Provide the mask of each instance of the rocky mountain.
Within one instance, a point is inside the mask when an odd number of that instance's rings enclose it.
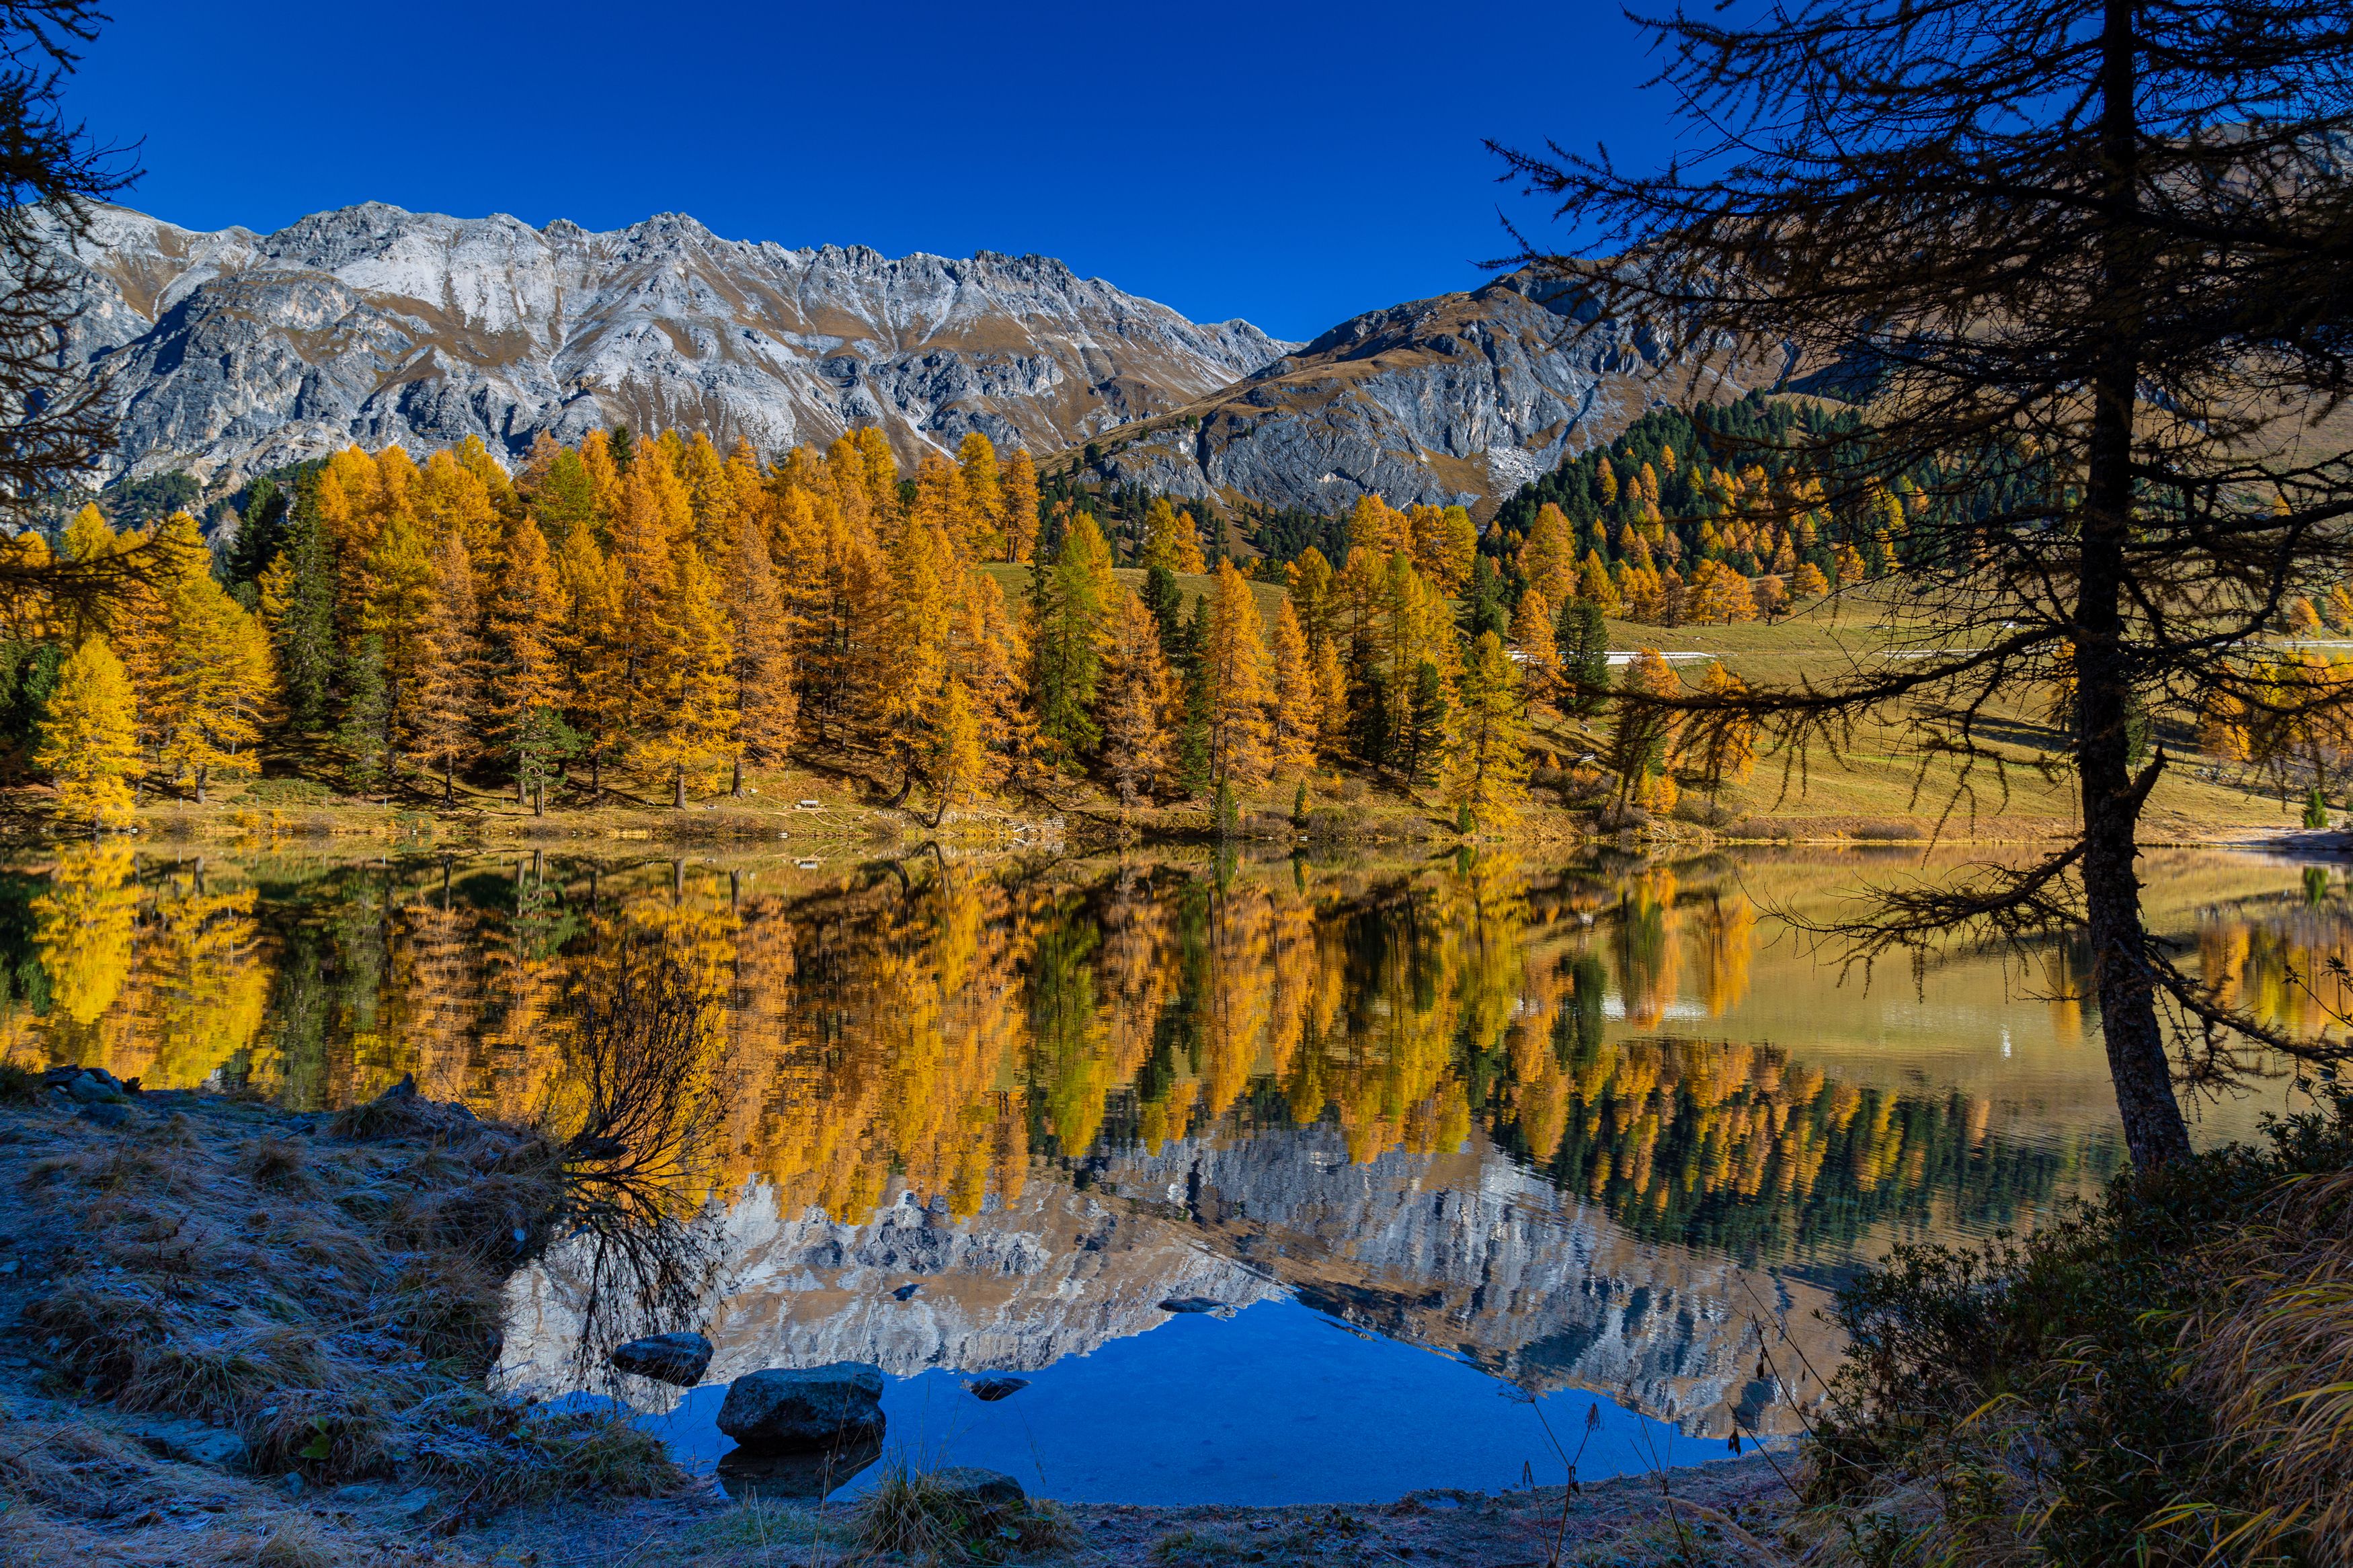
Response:
[[[559,221],[536,229],[509,216],[466,220],[370,204],[311,216],[277,233],[193,232],[125,208],[106,207],[75,257],[82,303],[66,348],[75,363],[106,374],[121,410],[121,465],[135,474],[185,468],[209,485],[353,443],[433,449],[474,435],[512,458],[543,429],[566,440],[602,425],[705,430],[723,446],[743,436],[765,453],[798,442],[825,443],[851,425],[881,424],[905,459],[976,430],[1043,455],[1211,394],[1293,349],[1240,321],[1203,326],[1045,257],[888,258],[862,247],[801,249],[719,238],[691,218],[668,214],[607,234]]]
[[[1470,292],[1451,293],[1357,316],[1205,399],[1129,426],[1101,442],[1092,477],[1168,493],[1340,514],[1368,490],[1397,503],[1466,504],[1482,517],[1522,485],[1589,447],[1607,444],[1652,405],[1687,393],[1694,374],[1706,395],[1728,400],[1782,380],[1788,366],[1779,354],[1748,359],[1675,349],[1640,326],[1600,320],[1583,294],[1519,271]]]

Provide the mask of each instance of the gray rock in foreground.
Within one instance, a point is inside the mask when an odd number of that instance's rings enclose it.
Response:
[[[999,1472],[974,1467],[950,1467],[931,1473],[926,1479],[937,1498],[976,1512],[991,1511],[1021,1506],[1027,1500],[1024,1488],[1013,1478]]]
[[[637,1338],[617,1346],[611,1353],[612,1364],[619,1371],[684,1387],[695,1387],[712,1360],[713,1348],[710,1341],[700,1333],[678,1331]]]
[[[760,1371],[737,1379],[730,1386],[715,1422],[718,1428],[745,1448],[759,1452],[807,1451],[856,1441],[881,1431],[886,1422],[880,1403],[885,1378],[878,1366],[847,1361],[812,1369]]]

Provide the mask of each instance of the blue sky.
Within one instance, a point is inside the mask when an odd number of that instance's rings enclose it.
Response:
[[[1651,67],[1643,43],[1613,5],[1335,4],[1188,6],[930,5],[410,3],[366,6],[275,0],[111,0],[114,19],[68,94],[70,108],[103,140],[145,140],[132,205],[185,226],[277,228],[309,212],[373,198],[416,209],[615,227],[663,209],[690,213],[723,236],[800,244],[865,243],[889,253],[1042,252],[1205,321],[1244,315],[1276,334],[1304,339],[1353,313],[1481,281],[1479,261],[1508,248],[1496,212],[1543,217],[1505,185],[1479,141],[1607,142],[1624,162],[1664,155],[1662,95],[1639,89]]]

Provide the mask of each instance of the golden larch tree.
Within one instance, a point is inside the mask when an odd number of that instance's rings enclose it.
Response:
[[[501,752],[512,760],[518,803],[530,804],[532,783],[546,769],[554,740],[552,721],[564,704],[563,674],[557,655],[567,620],[567,605],[560,579],[539,524],[526,514],[512,518],[505,530],[494,595],[485,616],[486,707],[491,734]]]
[[[666,636],[654,651],[651,673],[657,705],[638,748],[644,765],[670,773],[674,808],[684,809],[690,775],[706,790],[715,784],[737,725],[729,627],[717,584],[691,540],[682,542],[659,622]]]
[[[1017,448],[1004,465],[1002,477],[1005,559],[1015,562],[1029,562],[1033,556],[1039,533],[1040,496],[1036,467],[1026,448]]]
[[[71,823],[89,823],[93,837],[104,827],[129,825],[132,808],[132,781],[138,770],[135,704],[131,681],[122,665],[101,637],[89,637],[61,667],[32,764],[50,775],[56,786],[59,816]]]
[[[479,747],[484,715],[480,609],[471,561],[464,534],[453,529],[443,534],[434,552],[431,596],[426,614],[417,669],[415,701],[406,708],[405,728],[411,750],[442,774],[444,805],[454,801],[454,773]]]
[[[1155,498],[1146,508],[1143,545],[1136,563],[1146,569],[1158,565],[1178,574],[1203,574],[1208,569],[1189,512],[1180,513],[1164,498]]]
[[[728,741],[733,770],[730,793],[743,795],[744,759],[765,763],[779,760],[792,742],[797,704],[791,648],[792,630],[782,595],[776,585],[768,536],[764,530],[740,529],[729,561],[723,602],[733,636],[728,666],[733,687],[734,729]]]
[[[1290,778],[1303,775],[1312,770],[1322,727],[1323,705],[1317,687],[1315,665],[1299,618],[1287,595],[1278,610],[1271,647],[1272,699],[1269,711],[1269,751],[1271,770],[1276,777]]]
[[[1132,806],[1165,784],[1171,758],[1169,730],[1177,686],[1162,648],[1156,621],[1136,593],[1122,588],[1113,613],[1096,710],[1102,767],[1125,805]]]
[[[976,803],[983,790],[986,761],[978,718],[970,696],[961,679],[950,676],[939,700],[926,770],[936,804],[932,824],[936,827],[949,811]]]
[[[1447,752],[1441,767],[1441,788],[1449,804],[1467,808],[1482,826],[1508,821],[1525,802],[1527,764],[1524,746],[1524,700],[1518,670],[1499,638],[1491,631],[1482,633],[1467,656],[1458,680]]]
[[[1211,784],[1246,785],[1264,782],[1269,769],[1267,708],[1272,696],[1263,625],[1251,588],[1229,561],[1221,561],[1215,579],[1207,639],[1201,656],[1208,693],[1208,749]]]
[[[1525,591],[1514,614],[1510,628],[1511,640],[1520,658],[1525,698],[1530,707],[1550,708],[1556,700],[1560,681],[1560,666],[1553,603],[1533,586]]]

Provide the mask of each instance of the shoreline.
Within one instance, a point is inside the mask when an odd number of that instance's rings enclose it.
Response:
[[[505,1449],[504,1465],[543,1463],[548,1473],[486,1480],[427,1458],[437,1443],[489,1441],[442,1427],[419,1448],[388,1412],[386,1432],[349,1450],[328,1405],[286,1438],[283,1415],[322,1375],[349,1380],[348,1405],[375,1374],[357,1365],[323,1368],[273,1335],[326,1331],[269,1327],[289,1311],[285,1288],[336,1300],[365,1288],[398,1303],[405,1263],[387,1277],[347,1231],[334,1254],[306,1217],[272,1215],[290,1200],[341,1216],[375,1214],[381,1188],[406,1184],[403,1207],[375,1224],[396,1241],[433,1214],[480,1228],[485,1202],[504,1203],[491,1229],[535,1227],[527,1175],[535,1137],[402,1091],[332,1117],[194,1091],[148,1091],[73,1081],[67,1069],[18,1080],[0,1116],[0,1176],[24,1198],[0,1224],[0,1315],[17,1328],[0,1362],[1,1544],[23,1562],[259,1563],[301,1568],[371,1563],[695,1561],[723,1568],[860,1559],[852,1503],[732,1502],[701,1477],[586,1428],[584,1446]],[[1487,1494],[1440,1489],[1356,1505],[1039,1505],[1060,1555],[1123,1564],[1322,1563],[1417,1557],[1494,1568],[1588,1547],[1624,1563],[1666,1562],[1696,1542],[1721,1563],[1771,1563],[1789,1500],[1776,1470],[1792,1460],[1750,1456],[1592,1483],[1571,1498],[1558,1486]],[[494,1432],[547,1417],[489,1396],[479,1317],[420,1321],[396,1314],[372,1336],[368,1355],[454,1354],[422,1410],[456,1399]],[[413,1255],[435,1270],[484,1253],[472,1237]],[[165,1243],[148,1234],[174,1215]]]
[[[1670,817],[1616,830],[1602,827],[1588,809],[1534,808],[1508,826],[1464,833],[1432,809],[1388,800],[1352,811],[1321,807],[1303,825],[1271,810],[1248,811],[1233,831],[1220,835],[1209,809],[1192,805],[1124,817],[1087,807],[953,814],[934,825],[913,810],[834,803],[811,810],[754,810],[719,802],[696,807],[608,806],[547,815],[430,810],[349,803],[297,809],[248,806],[234,799],[203,805],[143,806],[131,828],[109,831],[99,841],[134,845],[228,844],[413,847],[457,851],[622,846],[771,847],[782,858],[801,851],[1008,853],[1102,854],[1159,847],[1277,847],[1294,852],[1395,846],[1507,850],[1599,846],[1672,849],[2018,847],[2064,842],[2073,826],[2041,816],[1996,817],[1940,832],[1932,822],[1794,815],[1778,822],[1749,816],[1719,825]],[[2165,820],[2148,825],[2139,841],[2147,848],[2231,848],[2332,857],[2353,855],[2353,829],[2232,824],[2206,826]],[[20,808],[0,814],[0,843],[39,847],[91,841]]]

